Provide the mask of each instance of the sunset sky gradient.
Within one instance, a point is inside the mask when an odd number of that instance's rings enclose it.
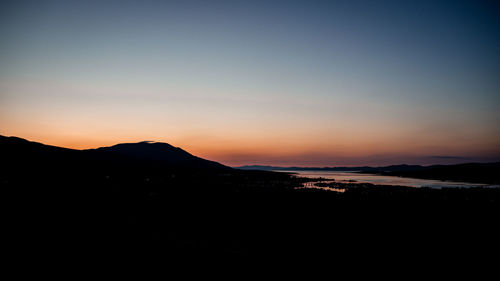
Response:
[[[455,163],[477,161],[500,161],[500,6],[497,1],[152,1],[18,1],[0,1],[0,134],[16,136],[48,144],[76,148],[92,148],[126,142],[149,140],[167,142],[202,157],[229,165],[256,164],[318,166]]]

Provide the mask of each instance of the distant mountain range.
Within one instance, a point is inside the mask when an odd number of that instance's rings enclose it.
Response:
[[[401,165],[395,165],[379,167],[362,166],[354,167],[298,167],[294,166],[286,167],[275,166],[257,165],[247,165],[243,166],[235,167],[234,168],[246,170],[266,170],[285,171],[289,170],[294,171],[345,171],[368,172],[391,171],[416,170],[424,168],[424,166],[416,165],[409,165],[403,164]]]
[[[392,176],[396,176],[417,178],[442,180],[459,181],[478,183],[500,184],[500,161],[493,163],[469,163],[450,165],[433,165],[429,166],[413,165],[405,165],[407,164],[376,167],[363,166],[359,167],[287,167],[255,165],[236,167],[237,169],[250,170],[285,171],[347,171],[363,173],[371,173]]]
[[[207,174],[211,171],[229,171],[234,169],[222,164],[195,156],[182,149],[166,143],[146,141],[135,143],[126,143],[94,149],[79,150],[57,147],[29,141],[20,138],[0,136],[0,152],[4,163],[9,163],[8,169],[17,172],[28,169],[41,170],[58,170],[63,175],[70,176],[78,172],[83,173],[94,173],[98,171],[107,171],[112,167],[117,170],[131,170],[136,172],[138,168],[143,169],[174,170],[189,173],[200,170]],[[500,183],[500,163],[466,163],[468,164],[423,166],[419,165],[394,165],[378,167],[363,166],[357,167],[285,167],[257,165],[234,167],[239,170],[284,171],[350,171],[364,173],[373,173],[385,175],[432,179],[498,184]]]

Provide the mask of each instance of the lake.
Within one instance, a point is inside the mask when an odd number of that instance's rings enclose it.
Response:
[[[310,178],[317,178],[321,177],[327,179],[333,179],[339,182],[355,181],[361,183],[367,183],[385,185],[394,185],[416,187],[429,187],[433,188],[454,187],[499,187],[498,185],[494,186],[493,185],[472,183],[435,180],[399,177],[393,176],[387,176],[372,174],[363,174],[354,172],[336,171],[299,171],[289,170],[287,171],[276,171],[279,172],[288,172],[295,173],[299,176]]]

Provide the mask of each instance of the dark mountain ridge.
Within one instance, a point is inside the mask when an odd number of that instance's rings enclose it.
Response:
[[[120,165],[118,166],[144,164],[159,165],[179,169],[184,169],[188,168],[197,169],[204,169],[227,170],[232,169],[228,167],[216,162],[197,157],[179,148],[166,143],[152,142],[127,143],[94,149],[79,150],[48,145],[30,141],[16,137],[12,137],[0,136],[0,150],[3,160],[9,162],[10,166],[14,165],[33,165],[42,164],[45,166],[58,166],[66,169],[77,166],[81,168],[88,164],[88,168],[113,165]]]

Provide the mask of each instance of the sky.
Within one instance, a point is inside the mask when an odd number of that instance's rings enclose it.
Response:
[[[0,134],[20,137],[53,145],[80,149],[147,140],[167,142],[202,157],[229,165],[261,164],[285,166],[344,166],[400,164],[443,164],[500,160],[500,3],[496,1],[257,1],[91,1],[17,1],[0,1]]]

